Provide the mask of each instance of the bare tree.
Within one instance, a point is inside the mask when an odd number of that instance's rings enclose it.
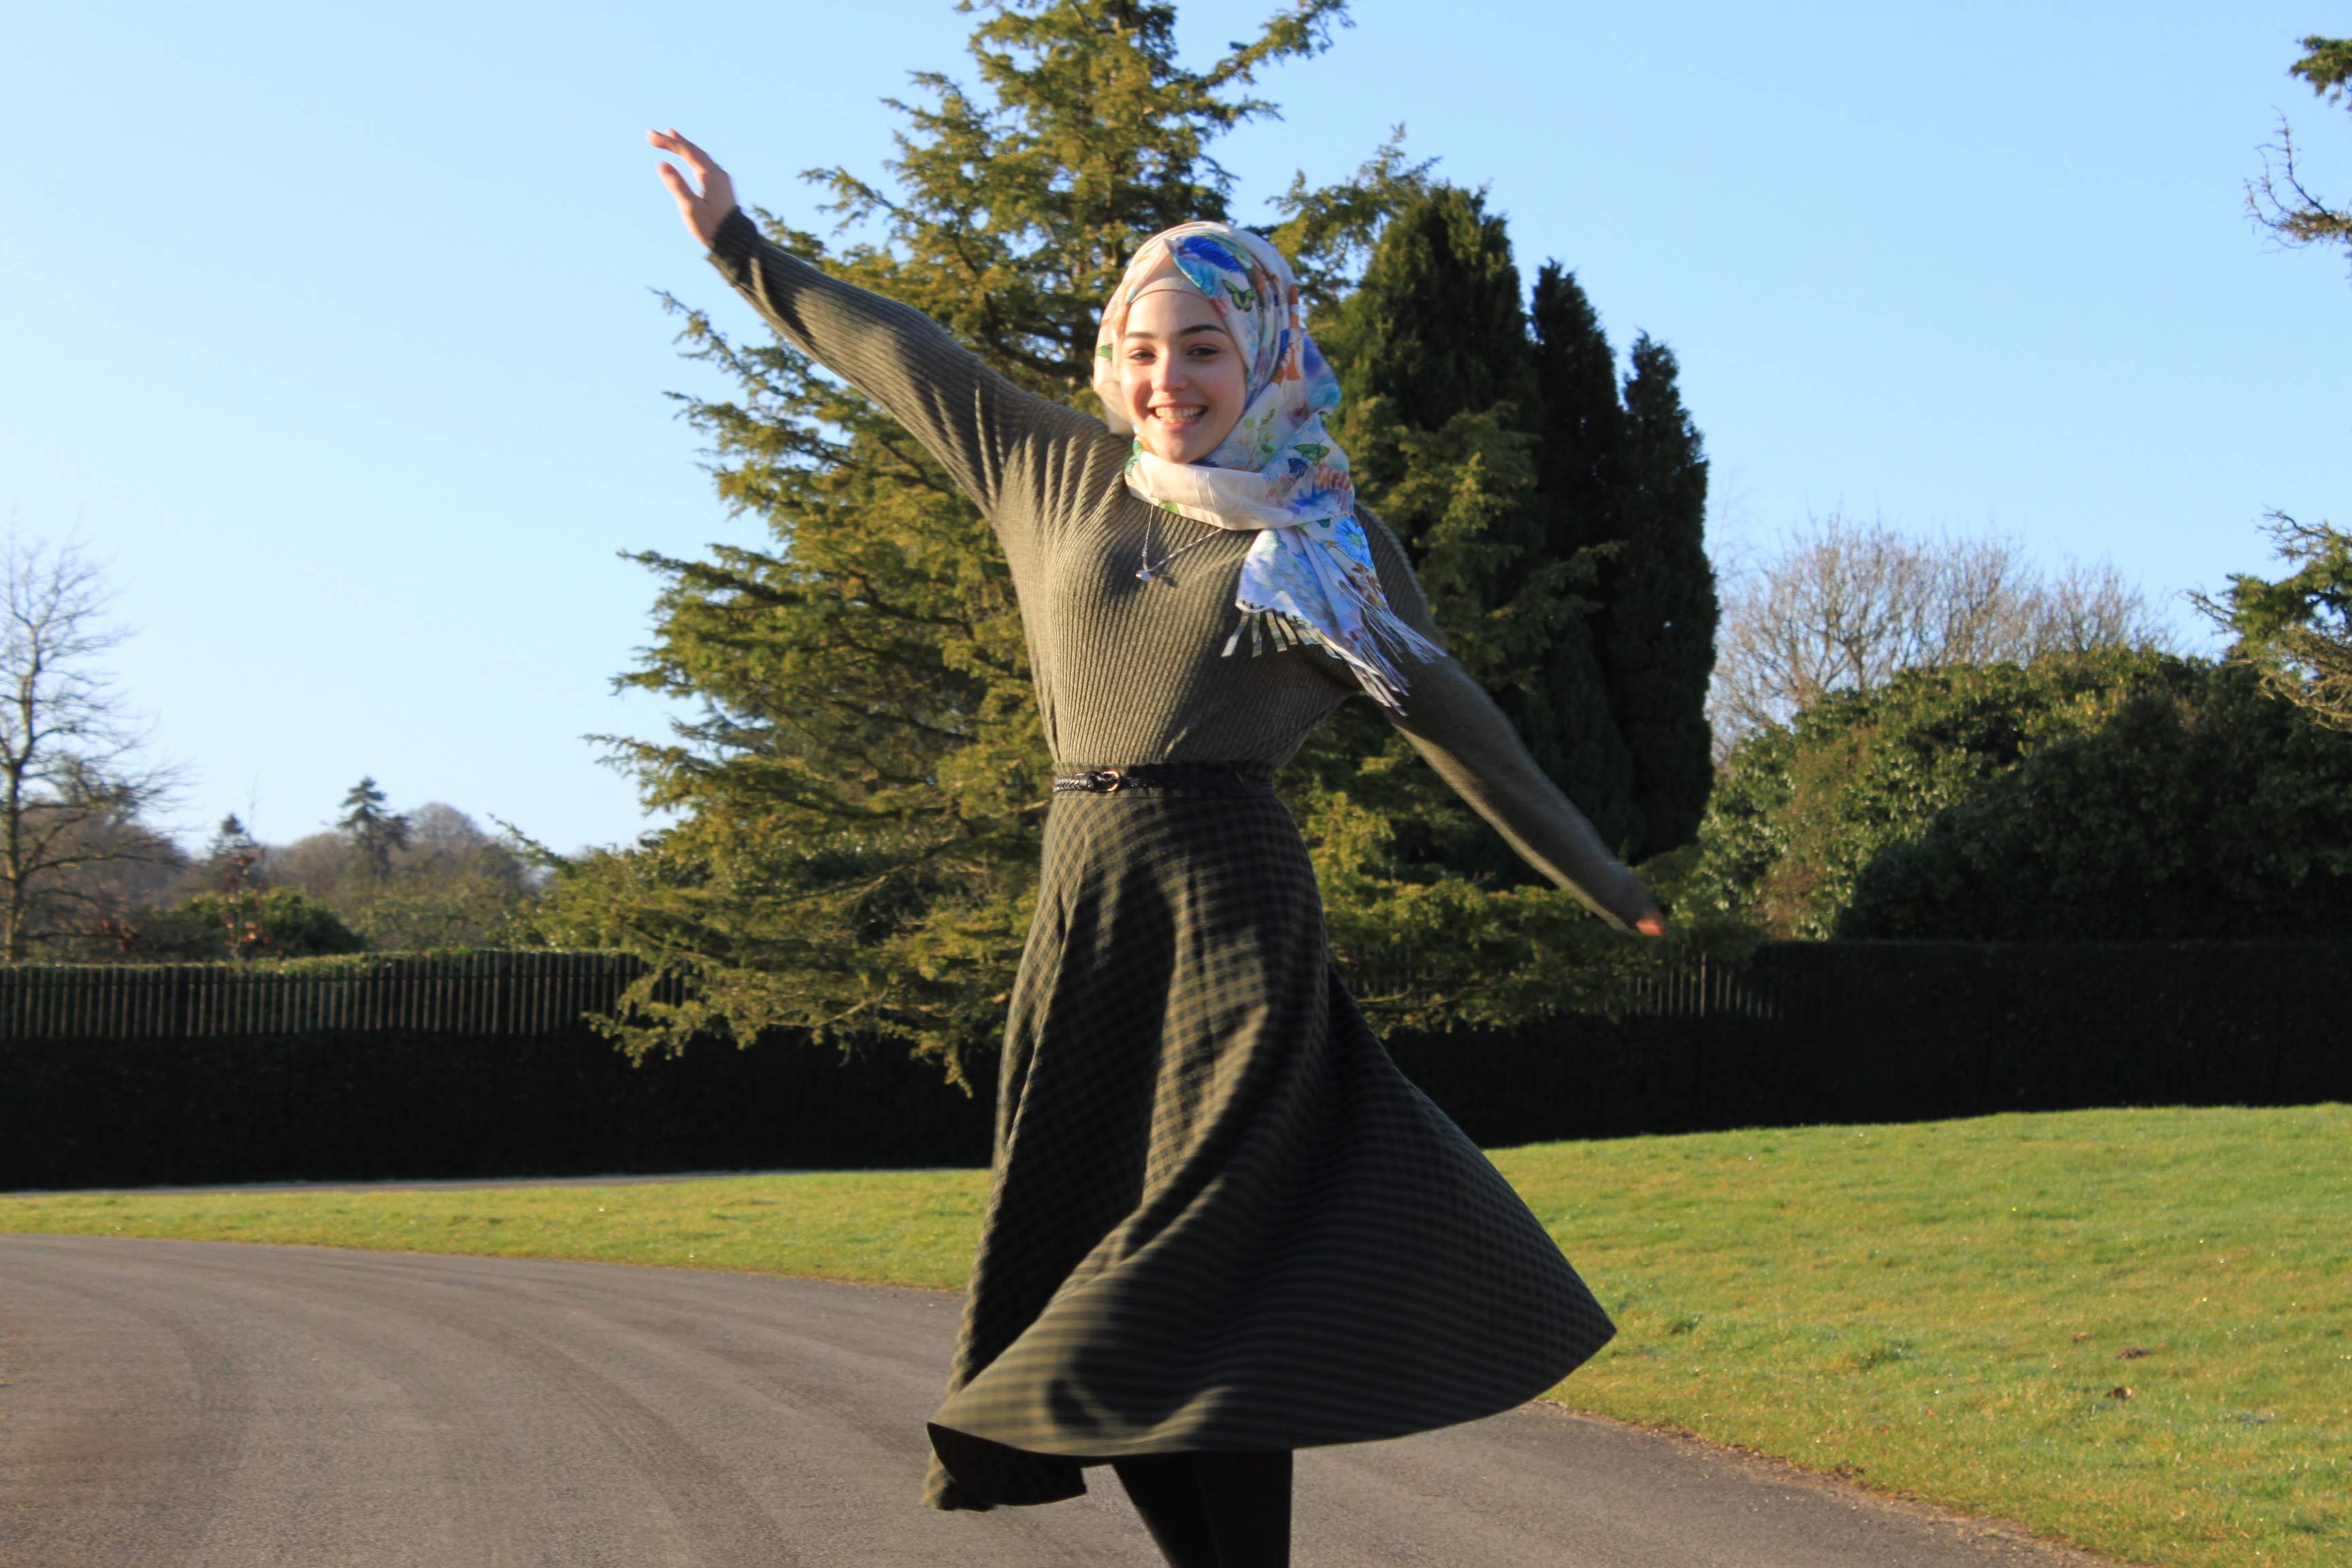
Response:
[[[1948,664],[2032,659],[2044,654],[2125,647],[2167,647],[2171,637],[2141,593],[2110,564],[2067,563],[2050,574],[2035,566],[2019,542],[2002,538],[1914,538],[1874,520],[1864,524],[1834,512],[1793,531],[1774,556],[1727,576],[1710,711],[1719,756],[1758,729],[1789,723],[1798,712],[1832,692],[1874,690],[1906,669]]]
[[[121,888],[145,880],[140,871],[184,860],[168,840],[140,826],[142,817],[173,799],[183,782],[182,769],[142,759],[147,737],[131,727],[117,693],[94,666],[130,634],[101,621],[109,598],[99,572],[71,543],[57,549],[21,540],[12,527],[0,552],[0,961],[22,962],[39,946],[79,941],[118,913]]]

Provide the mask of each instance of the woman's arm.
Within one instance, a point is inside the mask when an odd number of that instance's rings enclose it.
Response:
[[[995,374],[929,318],[906,305],[836,279],[767,241],[734,200],[730,179],[693,143],[673,132],[647,132],[650,142],[682,158],[703,184],[698,194],[674,165],[659,166],[687,223],[723,277],[787,340],[882,405],[946,466],[954,479],[1002,529],[1010,514],[1051,515],[1085,488],[1088,465],[1125,455],[1096,448],[1116,446],[1100,421],[1025,391]]]
[[[1450,657],[1404,666],[1410,683],[1402,711],[1382,710],[1429,763],[1523,858],[1620,930],[1662,936],[1664,920],[1645,888],[1611,852],[1587,819],[1538,767],[1508,721],[1482,687]],[[1378,519],[1360,511],[1385,594],[1399,616],[1432,640],[1443,641],[1400,543]]]

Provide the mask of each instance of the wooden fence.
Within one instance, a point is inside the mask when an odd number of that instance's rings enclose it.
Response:
[[[413,1029],[470,1036],[533,1036],[564,1031],[588,1012],[612,1012],[622,991],[646,972],[644,962],[626,954],[599,952],[503,952],[372,956],[280,966],[226,963],[0,965],[0,1039],[79,1038],[147,1039]],[[1740,970],[1718,961],[1703,961],[1626,983],[1608,1010],[1642,1017],[1776,1016],[1780,998]]]
[[[1749,970],[1718,960],[1702,958],[1654,975],[1642,976],[1624,983],[1614,1012],[1640,1016],[1686,1018],[1727,1016],[1758,1019],[1778,1018],[1781,1010],[1781,997]]]
[[[623,989],[645,973],[643,962],[625,954],[598,952],[485,952],[450,954],[394,955],[281,967],[218,963],[140,964],[26,964],[0,966],[0,1039],[72,1038],[182,1038],[410,1029],[469,1036],[530,1036],[561,1032],[574,1026],[584,1013],[612,1011]]]

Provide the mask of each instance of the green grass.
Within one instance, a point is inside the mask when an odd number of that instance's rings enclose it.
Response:
[[[808,1173],[626,1184],[362,1190],[251,1189],[221,1194],[102,1194],[0,1198],[0,1231],[109,1235],[311,1245],[410,1252],[570,1258],[702,1269],[812,1276],[862,1282],[956,1289],[966,1283],[987,1184],[984,1171],[812,1172]]]
[[[1578,1407],[1750,1447],[1970,1511],[1997,1515],[2126,1559],[2187,1568],[2321,1568],[2352,1560],[2352,1107],[2168,1110],[2010,1116],[1925,1125],[1773,1131],[1525,1147],[1494,1156],[1620,1321],[1620,1338],[1555,1394]],[[225,1195],[106,1194],[0,1199],[0,1230],[223,1238],[425,1251],[570,1258],[946,1287],[962,1284],[984,1192],[980,1172],[817,1173],[637,1185],[362,1192],[260,1191]]]
[[[2320,1568],[2352,1562],[2352,1107],[2168,1110],[2008,1116],[1937,1124],[1748,1132],[1501,1151],[1496,1159],[1619,1319],[1620,1339],[1554,1394],[1581,1408],[1690,1431],[2029,1526],[2127,1559],[2191,1568]]]

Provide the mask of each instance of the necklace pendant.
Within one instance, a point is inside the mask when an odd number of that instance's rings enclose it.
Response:
[[[1140,581],[1149,581],[1153,578],[1154,573],[1149,564],[1139,565],[1134,576]]]

